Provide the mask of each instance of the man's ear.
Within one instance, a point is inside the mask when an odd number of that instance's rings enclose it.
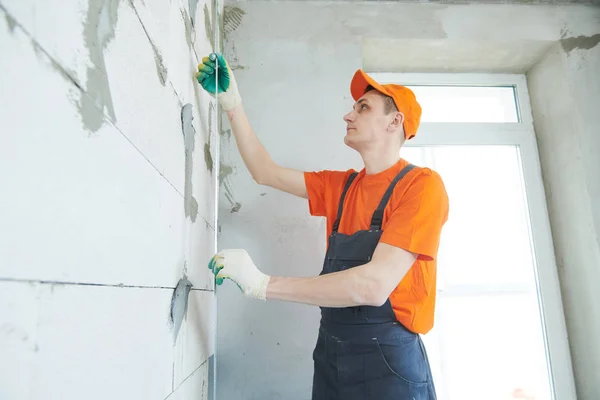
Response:
[[[403,127],[404,117],[403,113],[399,112],[395,112],[393,118],[390,123],[390,128],[395,131],[397,129]]]

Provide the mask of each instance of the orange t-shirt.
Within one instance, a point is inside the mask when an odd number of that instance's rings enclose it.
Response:
[[[436,291],[436,259],[442,227],[448,218],[448,197],[440,176],[429,168],[414,168],[398,182],[384,212],[380,242],[399,247],[419,255],[413,265],[391,294],[389,298],[397,320],[410,330],[417,333],[427,333],[433,326]],[[345,198],[343,212],[338,231],[343,234],[349,235],[361,230],[369,229],[372,216],[392,180],[409,163],[401,158],[395,165],[377,174],[367,175],[362,169],[350,187]],[[355,170],[341,171],[326,171],[305,172],[304,177],[309,199],[310,214],[316,216],[323,216],[327,218],[327,238],[330,234],[337,215],[339,200],[348,177]]]

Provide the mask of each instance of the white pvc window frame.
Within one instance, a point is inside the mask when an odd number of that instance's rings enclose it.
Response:
[[[520,159],[530,225],[538,295],[541,300],[539,307],[542,319],[544,339],[546,340],[552,393],[554,399],[567,400],[576,400],[574,380],[561,294],[547,207],[528,91],[526,77],[518,74],[481,74],[467,73],[463,74],[423,73],[383,73],[371,72],[370,76],[380,83],[394,83],[409,86],[417,85],[446,86],[509,86],[514,88],[519,122],[513,123],[443,123],[437,122],[421,123],[418,136],[405,143],[406,147],[446,146],[453,145],[514,145],[518,150]]]

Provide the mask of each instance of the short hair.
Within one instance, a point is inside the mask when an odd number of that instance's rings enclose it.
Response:
[[[381,92],[376,89],[371,85],[368,85],[365,91],[365,93],[374,90],[380,95],[384,98],[384,110],[385,114],[389,114],[393,112],[397,112],[399,111],[392,97],[389,96]]]

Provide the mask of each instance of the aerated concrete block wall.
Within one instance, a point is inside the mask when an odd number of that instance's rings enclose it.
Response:
[[[210,0],[0,0],[0,398],[8,400],[43,399],[208,399],[214,358],[214,284],[206,266],[215,246],[215,162],[217,114],[215,101],[196,84],[193,76],[200,58],[215,49],[221,6]],[[178,281],[190,282],[174,295]]]

